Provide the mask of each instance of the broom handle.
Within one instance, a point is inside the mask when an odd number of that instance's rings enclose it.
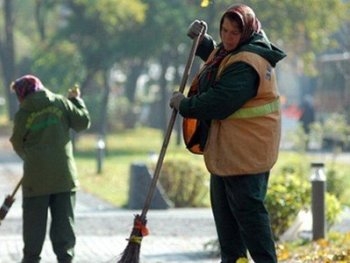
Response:
[[[12,200],[13,199],[22,183],[23,179],[23,176],[17,184],[11,195]]]
[[[177,114],[177,110],[173,109],[171,117],[169,121],[168,125],[164,139],[158,159],[154,173],[151,183],[144,205],[141,215],[141,219],[146,219],[146,215],[149,209],[157,182],[160,175],[160,172],[168,145],[170,140],[171,134],[173,129]],[[188,58],[179,89],[179,92],[183,93],[187,82],[190,71],[192,67],[195,55],[196,50],[199,44],[200,39],[203,35],[204,27],[203,27],[201,32],[198,36],[193,39],[192,47]]]

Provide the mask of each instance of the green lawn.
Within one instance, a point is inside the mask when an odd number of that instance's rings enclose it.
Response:
[[[78,138],[76,145],[76,158],[82,190],[83,189],[117,206],[123,206],[127,204],[129,184],[129,172],[131,164],[141,162],[147,164],[151,162],[151,153],[159,154],[163,141],[162,132],[152,129],[141,128],[139,129],[125,131],[108,136],[106,140],[106,154],[103,162],[101,174],[97,174],[97,136],[94,135],[84,134]],[[201,156],[194,155],[187,151],[183,145],[177,146],[175,142],[175,135],[174,133],[168,146],[165,158],[183,156],[195,162],[203,163]]]
[[[127,204],[129,185],[129,172],[131,164],[141,162],[149,165],[152,161],[150,157],[151,153],[159,154],[163,141],[163,137],[161,131],[155,129],[145,128],[138,128],[109,135],[106,139],[106,154],[103,163],[103,168],[102,173],[97,174],[97,136],[89,134],[82,134],[77,141],[76,146],[76,159],[78,167],[81,185],[83,189],[117,206],[121,207]],[[294,152],[285,152],[281,151],[278,161],[271,173],[272,177],[279,166],[287,164],[295,169],[301,169],[305,175],[305,179],[308,180],[310,175],[306,171],[314,157],[303,154]],[[349,179],[350,167],[349,163],[335,161],[336,158],[331,158],[326,164],[328,168],[337,167],[337,175],[338,187],[342,186],[345,190],[344,198],[341,201],[347,205],[350,205],[350,183]],[[165,162],[167,158],[181,157],[204,166],[204,164],[202,156],[191,154],[182,143],[179,147],[175,142],[176,137],[175,131],[172,136],[166,152]]]

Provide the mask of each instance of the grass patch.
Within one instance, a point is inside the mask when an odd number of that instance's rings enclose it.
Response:
[[[158,160],[151,156],[158,155],[161,149],[163,141],[163,136],[161,131],[149,128],[137,128],[107,135],[106,140],[106,152],[103,164],[103,170],[99,175],[97,172],[97,136],[93,134],[81,134],[76,141],[76,159],[82,188],[86,191],[99,197],[117,206],[122,207],[127,204],[129,185],[129,174],[130,166],[134,163],[144,163],[148,165]],[[309,172],[310,162],[316,157],[294,152],[285,152],[281,151],[277,162],[271,173],[273,178],[276,169],[282,165],[288,164],[291,169],[295,169],[300,173],[305,175],[304,179],[308,181],[310,176]],[[324,160],[326,164],[326,169],[336,168],[335,178],[339,178],[335,182],[335,188],[339,190],[341,185],[345,188],[343,197],[341,201],[344,204],[349,205],[350,195],[350,182],[347,177],[350,172],[350,165],[342,160],[336,160],[330,155],[330,159]],[[169,143],[166,154],[165,159],[181,157],[204,166],[203,156],[191,154],[181,142],[180,146],[176,144],[176,134],[174,132]],[[329,188],[332,182],[328,182]]]
[[[146,128],[136,128],[138,129],[129,130],[106,136],[106,153],[103,161],[101,173],[97,173],[98,168],[97,157],[97,136],[90,134],[82,134],[76,141],[76,152],[75,156],[79,173],[79,179],[81,184],[81,188],[90,193],[97,196],[110,203],[119,207],[124,207],[127,203],[129,187],[129,176],[130,168],[133,163],[144,163],[148,165],[158,160],[153,155],[158,155],[161,149],[163,141],[163,136],[160,130]],[[180,156],[184,156],[189,159],[199,163],[204,166],[204,164],[201,156],[193,155],[186,150],[183,144],[176,145],[174,133],[168,146],[165,158],[174,158]]]

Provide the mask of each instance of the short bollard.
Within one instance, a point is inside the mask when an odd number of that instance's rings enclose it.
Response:
[[[311,177],[312,189],[312,228],[313,240],[323,239],[326,235],[326,229],[325,206],[326,182],[326,176],[324,170],[324,163],[311,163],[312,173]]]
[[[99,175],[102,171],[104,155],[105,147],[105,143],[103,139],[104,138],[99,138],[97,142],[97,172]]]

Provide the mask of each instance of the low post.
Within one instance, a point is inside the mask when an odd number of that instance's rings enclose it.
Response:
[[[130,179],[129,194],[128,209],[142,209],[151,184],[152,179],[152,175],[144,163],[132,163],[130,170]],[[173,207],[173,203],[169,199],[161,185],[158,182],[156,188],[150,207],[152,209],[167,209]]]
[[[97,172],[99,175],[102,171],[104,155],[105,147],[105,143],[102,137],[99,137],[98,141],[97,142]]]
[[[326,235],[326,229],[325,206],[326,184],[326,176],[324,170],[324,163],[311,163],[312,173],[311,177],[312,191],[312,228],[313,240],[323,239]]]

